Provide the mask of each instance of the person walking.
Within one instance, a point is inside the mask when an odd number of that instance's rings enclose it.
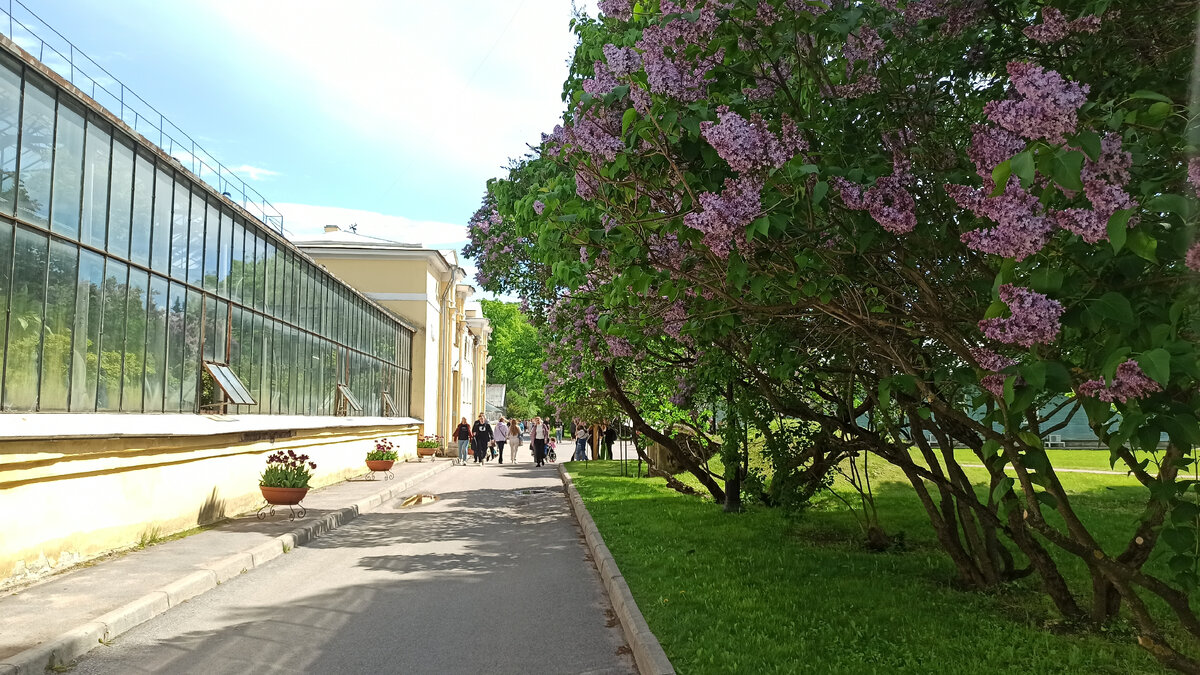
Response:
[[[480,413],[477,420],[471,428],[475,461],[478,464],[482,465],[486,459],[490,443],[493,439],[494,433],[484,414]]]
[[[472,432],[471,426],[464,416],[452,435],[458,442],[458,451],[460,464],[465,465],[468,454],[468,447],[470,443]]]
[[[613,456],[612,452],[614,444],[619,436],[615,426],[610,426],[606,424],[601,424],[601,435],[603,440],[602,451],[602,459],[612,460]]]
[[[543,466],[545,458],[546,444],[549,437],[549,429],[547,425],[543,423],[540,417],[534,417],[530,429],[531,447],[532,445],[535,462],[535,466]]]
[[[508,425],[504,416],[500,416],[494,428],[495,442],[498,453],[498,463],[503,465],[504,449],[508,439]]]
[[[586,425],[582,422],[576,419],[575,448],[575,452],[571,461],[585,461],[588,459],[587,454],[587,445],[590,435]]]
[[[510,445],[511,462],[515,464],[517,461],[517,452],[522,444],[521,431],[517,419],[509,420],[508,427],[508,436],[511,440]]]

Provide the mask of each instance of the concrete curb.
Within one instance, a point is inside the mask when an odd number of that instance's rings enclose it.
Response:
[[[434,463],[429,469],[402,481],[392,481],[381,491],[348,507],[329,512],[320,518],[244,551],[199,565],[197,570],[93,620],[65,632],[55,638],[5,659],[0,665],[0,675],[43,675],[48,669],[67,665],[84,654],[136,626],[167,611],[180,603],[214,589],[224,581],[265,564],[291,550],[349,522],[359,515],[372,511],[411,487],[453,466],[452,461]]]
[[[632,651],[640,675],[674,675],[675,671],[659,642],[648,626],[610,552],[585,506],[571,476],[561,463],[558,467],[571,508],[578,521],[587,544],[622,627],[624,635]]]

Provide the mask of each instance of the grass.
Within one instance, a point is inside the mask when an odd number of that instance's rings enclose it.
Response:
[[[1110,454],[1108,450],[1074,449],[1049,449],[1045,451],[1055,469],[1064,469],[1128,472],[1128,466],[1120,460],[1110,466]],[[979,465],[980,461],[970,449],[961,448],[955,450],[955,457],[958,462],[964,464]],[[1149,453],[1138,452],[1139,459],[1149,459],[1148,471],[1156,471],[1155,457]],[[911,452],[915,460],[924,465],[924,461],[919,451],[914,448]]]
[[[621,478],[617,462],[591,462],[588,466],[568,465],[583,497],[650,626],[680,673],[862,673],[894,671],[912,673],[1139,673],[1162,672],[1154,659],[1137,647],[1129,630],[1111,635],[1073,633],[1056,624],[1046,602],[1028,579],[989,593],[964,592],[953,587],[954,570],[939,547],[910,486],[889,465],[871,466],[881,517],[889,533],[904,532],[904,550],[881,554],[864,551],[854,516],[833,496],[818,500],[809,511],[796,515],[752,505],[743,514],[727,515],[709,501],[683,496],[665,487],[661,479]],[[1082,518],[1098,527],[1100,538],[1116,540],[1137,519],[1139,487],[1126,476],[1070,474],[1063,476]],[[1082,584],[1082,568],[1063,571]]]

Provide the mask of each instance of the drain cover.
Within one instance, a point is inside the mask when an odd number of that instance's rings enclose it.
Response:
[[[401,508],[409,508],[419,506],[437,501],[438,497],[434,495],[424,494],[419,494],[408,497],[401,503]]]

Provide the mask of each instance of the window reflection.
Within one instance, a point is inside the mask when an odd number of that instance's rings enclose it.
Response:
[[[72,239],[77,239],[79,234],[85,128],[83,114],[66,105],[59,104],[58,113],[53,172],[52,215],[52,230]]]
[[[53,152],[54,118],[54,98],[48,85],[32,77],[25,80],[21,132],[21,151],[19,159],[20,180],[17,189],[17,215],[30,223],[44,226],[48,224],[51,182],[51,164]]]

